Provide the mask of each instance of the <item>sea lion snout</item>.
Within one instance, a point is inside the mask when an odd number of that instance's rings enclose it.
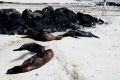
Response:
[[[14,74],[22,72],[21,67],[20,66],[16,66],[12,68],[6,71],[8,72],[5,74]]]
[[[11,69],[9,69],[6,74],[15,74],[13,70]]]

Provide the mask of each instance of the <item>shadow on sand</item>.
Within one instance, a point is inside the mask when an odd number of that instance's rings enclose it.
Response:
[[[28,55],[34,55],[36,53],[32,52],[28,52],[21,55],[21,56],[17,58],[10,61],[11,62],[17,61],[22,59],[26,57]]]

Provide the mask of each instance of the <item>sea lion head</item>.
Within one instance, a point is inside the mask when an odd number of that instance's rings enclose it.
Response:
[[[14,67],[10,69],[9,68],[6,74],[12,74],[21,73],[22,72],[22,68],[20,66],[16,66]]]

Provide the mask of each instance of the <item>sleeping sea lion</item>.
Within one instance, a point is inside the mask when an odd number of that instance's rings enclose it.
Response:
[[[64,37],[60,36],[53,36],[52,34],[48,33],[39,33],[41,34],[34,35],[30,35],[22,37],[20,38],[29,38],[39,41],[49,41],[56,40],[60,40]]]
[[[19,51],[26,50],[37,53],[40,52],[41,52],[45,51],[44,46],[42,46],[36,43],[32,42],[33,43],[29,43],[23,44],[20,48],[12,50],[15,51]]]
[[[47,50],[46,51],[35,54],[35,55],[28,59],[23,62],[22,65],[16,66],[10,69],[8,69],[6,74],[15,74],[20,73],[27,72],[34,69],[38,68],[44,65],[48,62],[53,58],[54,54],[53,50],[49,49]]]
[[[83,31],[79,30],[73,30],[69,31],[59,36],[67,37],[68,36],[76,38],[81,37],[92,37],[99,38],[99,37],[95,35],[90,32]]]

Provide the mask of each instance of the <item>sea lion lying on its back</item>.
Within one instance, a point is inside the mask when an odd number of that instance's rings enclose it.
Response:
[[[64,37],[60,36],[53,36],[52,34],[43,32],[44,33],[40,33],[36,35],[30,35],[22,37],[20,38],[29,38],[39,41],[49,41],[56,40],[60,40]]]
[[[96,36],[90,32],[87,32],[79,30],[73,30],[69,31],[59,36],[67,37],[68,36],[76,38],[81,37],[93,37],[98,38],[100,37]]]
[[[6,74],[14,74],[26,72],[40,67],[44,65],[52,59],[54,55],[53,50],[49,49],[47,50],[46,51],[35,54],[35,55],[28,59],[23,62],[22,65],[16,66],[10,69],[9,68]]]
[[[40,52],[41,52],[45,51],[44,46],[42,46],[36,43],[32,42],[33,43],[29,43],[23,44],[20,48],[12,50],[15,51],[19,51],[26,50],[37,53]]]

